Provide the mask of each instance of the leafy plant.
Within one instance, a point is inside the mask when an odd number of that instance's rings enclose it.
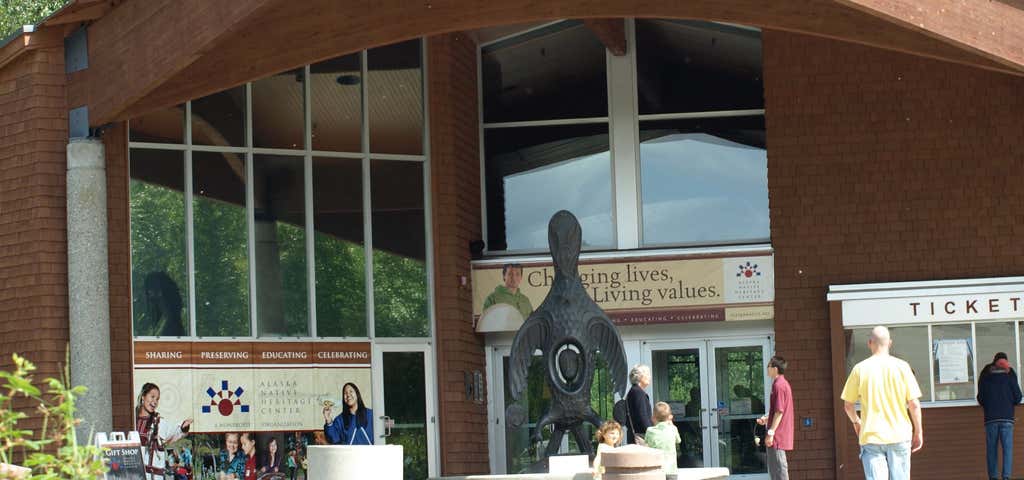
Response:
[[[52,13],[65,4],[67,0],[0,0],[0,41],[27,24],[34,24]]]
[[[14,353],[14,370],[10,372],[0,371],[0,378],[4,383],[0,392],[0,462],[8,464],[17,459],[23,459],[26,466],[31,468],[31,472],[26,478],[33,480],[72,479],[93,479],[107,472],[99,448],[92,445],[79,445],[75,429],[80,421],[76,417],[75,399],[87,391],[84,386],[70,387],[66,367],[60,379],[48,378],[45,382],[49,388],[45,395],[33,384],[31,374],[36,368],[30,361]],[[37,411],[42,417],[42,427],[37,439],[33,439],[33,431],[17,427],[19,422],[29,417],[24,411],[15,410],[14,404],[16,397],[22,397],[37,405]]]

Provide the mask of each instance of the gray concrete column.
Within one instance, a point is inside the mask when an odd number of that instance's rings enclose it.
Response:
[[[105,172],[105,149],[101,140],[94,138],[71,139],[67,147],[67,205],[68,275],[70,329],[70,379],[73,385],[85,385],[89,391],[77,401],[78,415],[83,421],[77,430],[80,443],[86,443],[89,434],[113,431],[112,412],[108,258],[107,194]]]

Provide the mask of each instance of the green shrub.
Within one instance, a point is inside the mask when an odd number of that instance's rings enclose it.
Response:
[[[31,472],[26,478],[31,480],[68,479],[95,479],[107,472],[98,447],[90,445],[79,445],[75,430],[80,421],[76,417],[75,399],[86,392],[85,386],[69,387],[68,372],[66,368],[61,379],[48,378],[45,383],[49,387],[45,395],[33,384],[31,375],[35,368],[33,364],[21,356],[13,354],[14,372],[0,372],[0,379],[4,382],[0,389],[0,462],[23,461],[25,466],[31,468]],[[29,417],[26,413],[14,409],[14,400],[20,396],[37,405],[36,411],[43,417],[42,429],[36,437],[32,431],[19,428],[17,423]]]

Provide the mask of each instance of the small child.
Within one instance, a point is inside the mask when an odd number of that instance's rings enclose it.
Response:
[[[664,473],[674,479],[677,472],[677,461],[676,446],[682,442],[677,428],[673,422],[674,417],[670,406],[664,402],[659,402],[654,406],[653,419],[656,424],[646,429],[645,438],[648,447],[663,450],[665,457],[663,468]]]
[[[595,435],[595,439],[598,443],[596,455],[594,461],[594,466],[593,470],[595,479],[600,479],[604,471],[604,467],[601,464],[601,458],[602,452],[610,450],[617,447],[622,437],[622,428],[620,424],[615,421],[605,421]]]

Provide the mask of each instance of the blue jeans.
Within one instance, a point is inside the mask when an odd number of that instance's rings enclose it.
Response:
[[[911,442],[906,442],[880,445],[872,444],[862,445],[860,453],[866,480],[910,480],[910,464]]]
[[[1007,421],[997,421],[985,424],[986,436],[986,450],[988,475],[990,478],[1002,478],[1007,479],[1011,477],[1012,465],[1013,443],[1013,435],[1014,423]],[[1002,470],[1002,476],[1000,477],[998,467],[998,443],[1002,444],[1003,453]]]

